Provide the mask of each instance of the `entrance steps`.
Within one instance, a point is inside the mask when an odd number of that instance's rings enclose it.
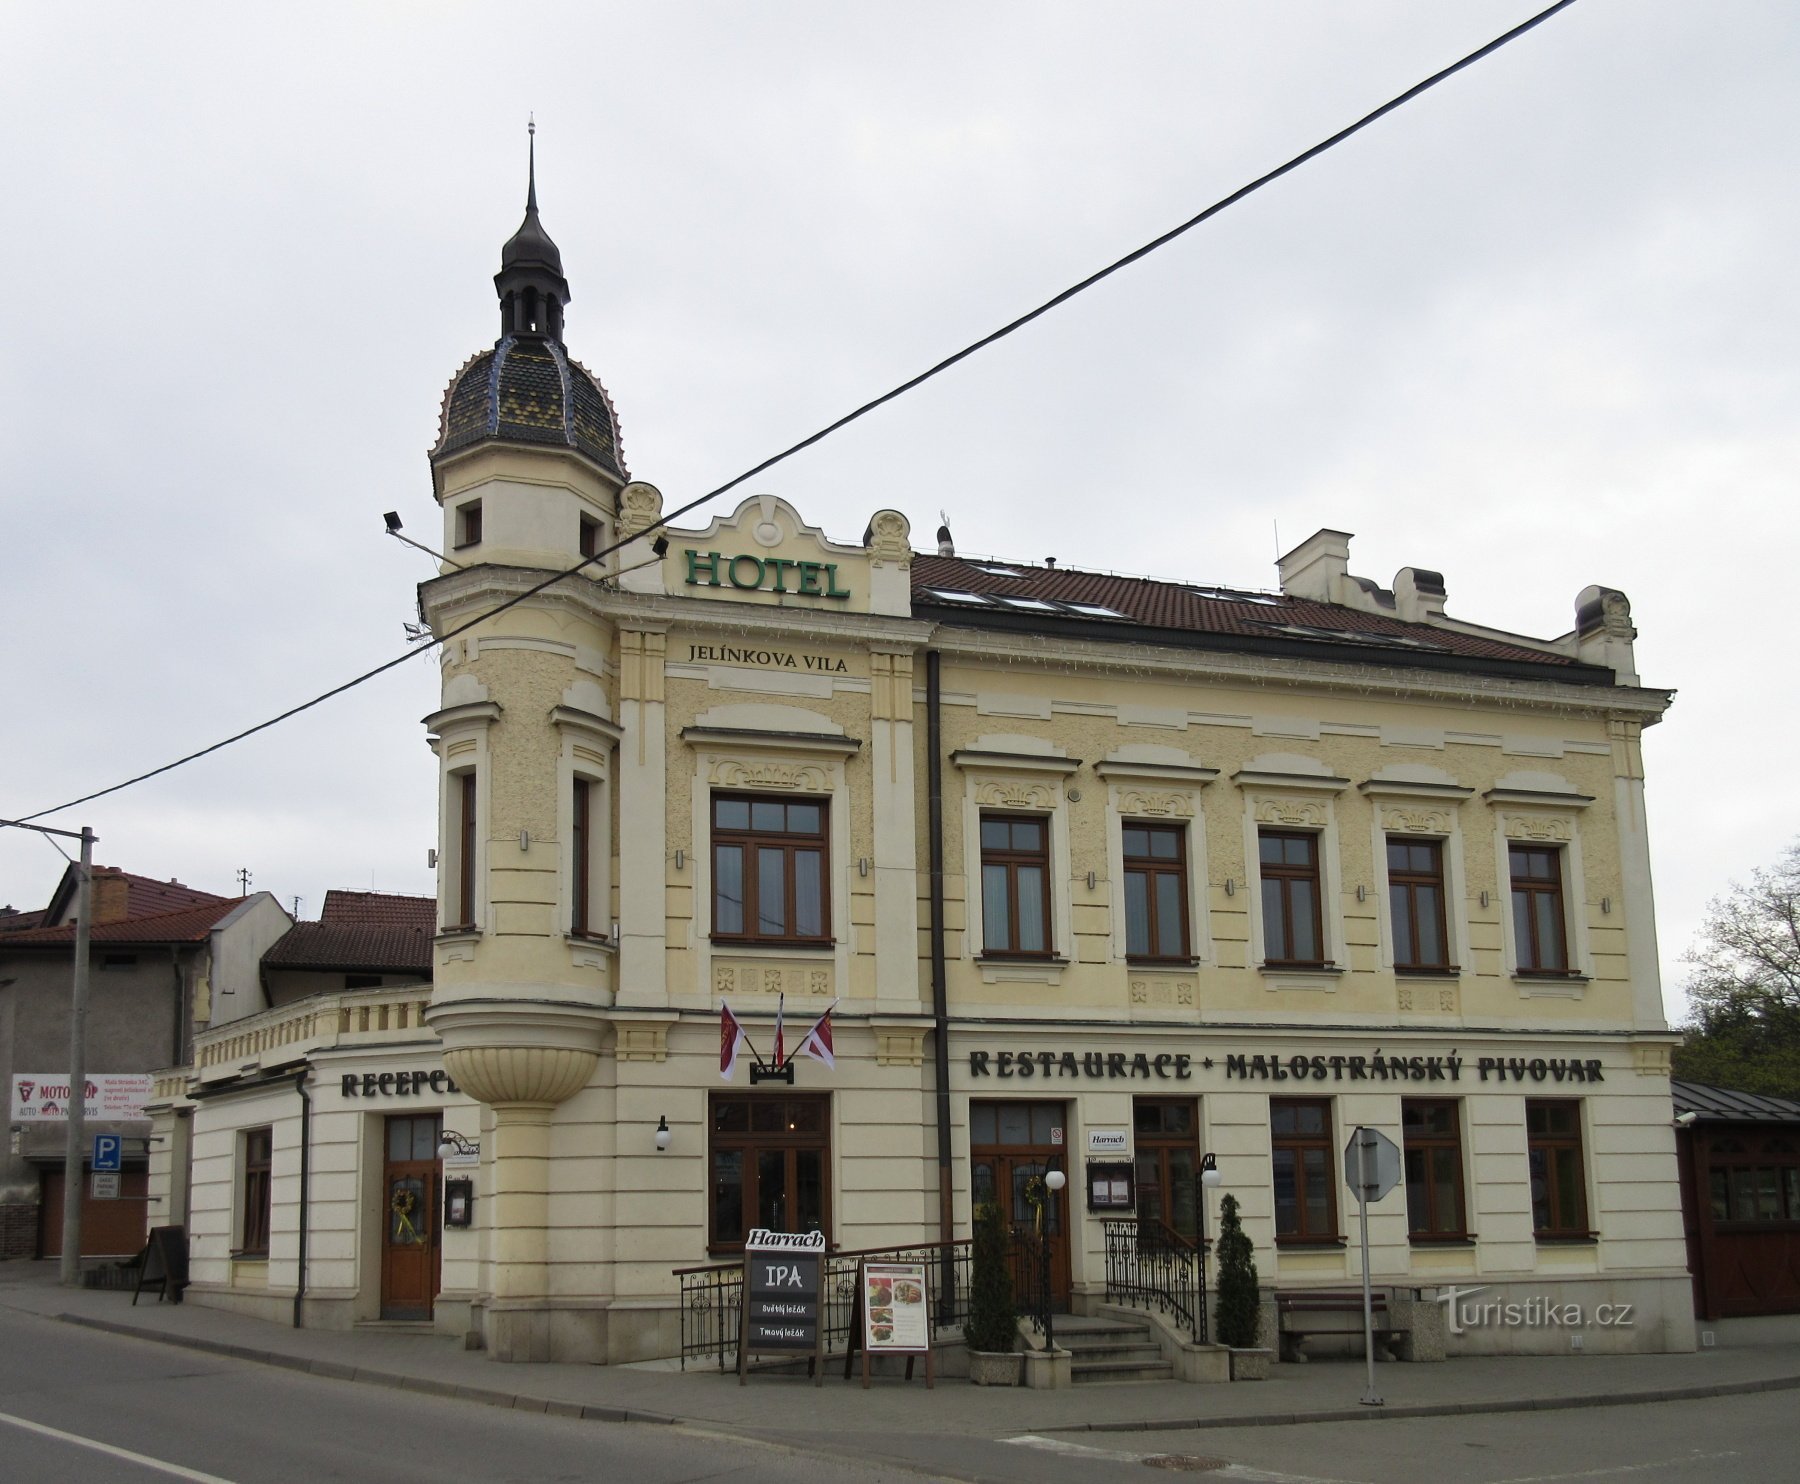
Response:
[[[1060,1314],[1055,1320],[1054,1331],[1057,1346],[1072,1352],[1072,1380],[1077,1384],[1172,1380],[1174,1365],[1163,1357],[1150,1323]]]

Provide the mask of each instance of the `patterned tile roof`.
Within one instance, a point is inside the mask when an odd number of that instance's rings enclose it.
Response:
[[[1232,648],[1252,648],[1266,652],[1301,651],[1333,658],[1370,660],[1377,651],[1385,661],[1455,669],[1463,661],[1556,667],[1568,681],[1611,679],[1609,672],[1524,644],[1285,595],[1232,590],[1204,584],[1122,576],[1008,561],[919,554],[912,560],[911,581],[915,613],[925,609],[945,622],[988,628],[1085,629],[1090,637],[1105,638],[1107,629],[1136,642],[1197,642],[1184,636],[1209,636]]]
[[[327,891],[320,919],[322,923],[338,927],[369,927],[402,926],[433,933],[436,925],[436,901],[433,897],[333,889]]]
[[[577,449],[613,475],[628,478],[619,448],[617,415],[605,390],[586,368],[571,358],[554,338],[508,336],[464,364],[446,391],[440,414],[440,437],[431,457],[435,458],[486,440],[557,445]]]

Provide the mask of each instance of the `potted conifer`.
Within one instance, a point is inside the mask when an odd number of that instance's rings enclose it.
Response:
[[[1220,1234],[1217,1242],[1218,1276],[1215,1316],[1218,1340],[1229,1348],[1232,1380],[1260,1380],[1268,1377],[1271,1359],[1270,1349],[1258,1348],[1261,1314],[1259,1281],[1253,1255],[1253,1245],[1242,1226],[1237,1198],[1227,1193],[1221,1204]]]
[[[976,1208],[971,1258],[972,1267],[969,1312],[963,1331],[968,1348],[970,1380],[977,1385],[1018,1385],[1022,1358],[1016,1351],[1017,1312],[1007,1254],[1008,1236],[999,1205],[990,1201]]]

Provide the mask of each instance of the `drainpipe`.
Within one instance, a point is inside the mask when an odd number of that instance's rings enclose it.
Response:
[[[941,1256],[940,1303],[953,1303],[955,1289],[953,1184],[945,935],[943,805],[940,653],[933,649],[926,654],[927,674],[929,897],[929,931],[934,1027],[934,1055]]]
[[[302,1102],[300,1137],[300,1179],[298,1209],[298,1264],[296,1288],[293,1303],[292,1326],[297,1329],[303,1328],[303,1302],[306,1290],[309,1220],[310,1138],[310,1118],[312,1103],[306,1085],[310,1069],[303,1069],[295,1077],[295,1088]]]

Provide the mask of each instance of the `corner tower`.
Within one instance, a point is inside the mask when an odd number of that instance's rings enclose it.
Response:
[[[446,565],[421,591],[422,612],[443,643],[441,707],[425,720],[440,771],[439,918],[428,1024],[442,1042],[445,1070],[482,1105],[481,1238],[445,1241],[440,1308],[461,1302],[496,1360],[595,1359],[605,1352],[605,1257],[572,1245],[577,1229],[550,1155],[558,1107],[576,1099],[606,1145],[612,1126],[611,1062],[602,1059],[617,991],[617,906],[613,884],[618,665],[611,558],[558,578],[614,541],[625,475],[612,405],[597,380],[567,354],[562,338],[569,293],[559,251],[538,217],[533,150],[524,222],[505,245],[495,284],[501,312],[500,338],[461,367],[444,397],[438,442],[430,454],[434,492],[444,512]],[[604,1164],[612,1150],[593,1146],[583,1152]]]

